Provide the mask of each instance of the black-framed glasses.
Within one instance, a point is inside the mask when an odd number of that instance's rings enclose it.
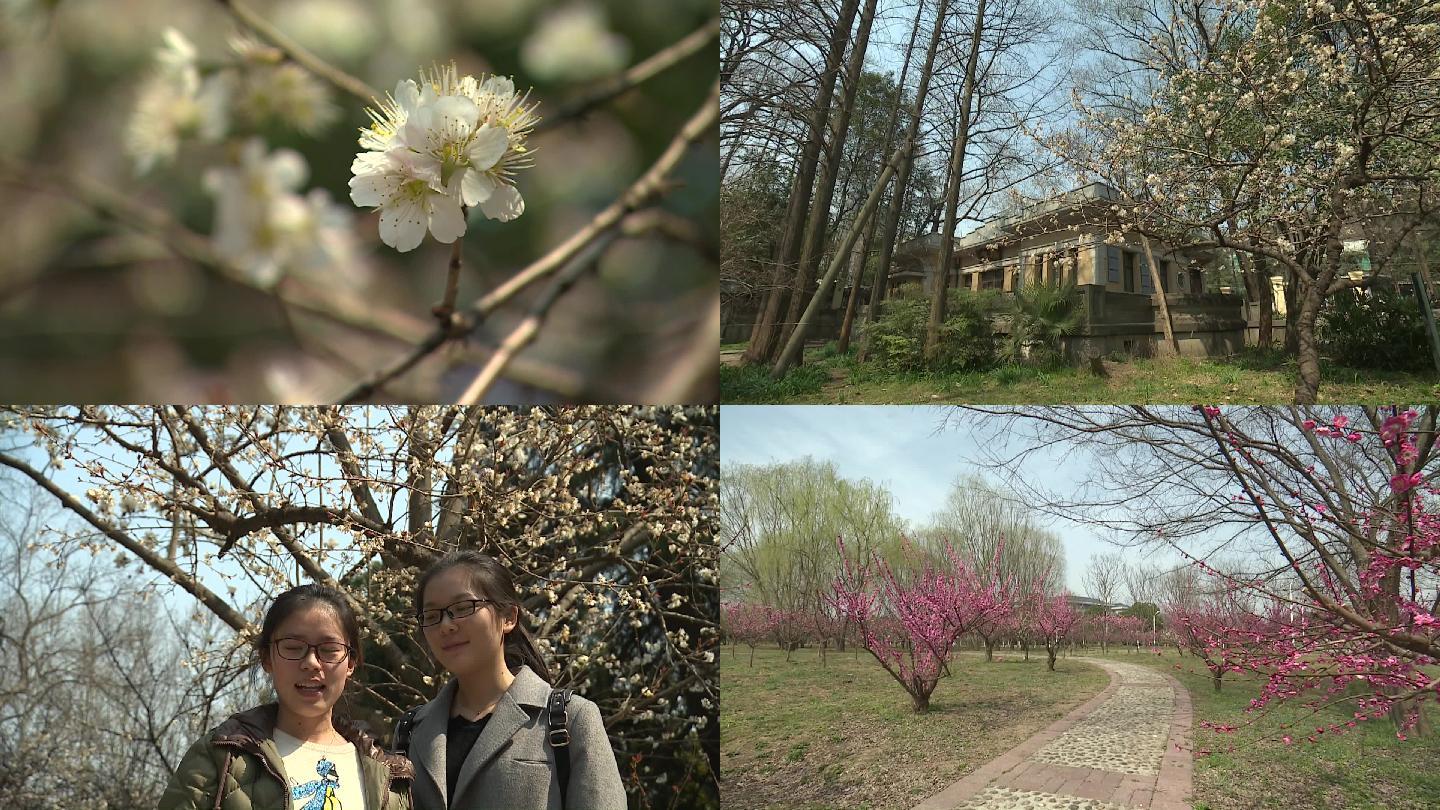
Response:
[[[351,646],[340,642],[323,642],[319,644],[310,644],[298,638],[275,639],[272,643],[277,654],[286,660],[299,661],[304,660],[311,650],[315,651],[317,660],[326,664],[336,664],[345,660],[351,654]]]
[[[476,612],[481,604],[499,604],[493,600],[485,599],[465,599],[453,603],[443,608],[424,610],[417,615],[417,619],[421,627],[428,627],[438,625],[442,620],[442,615],[448,615],[452,621],[471,616]]]

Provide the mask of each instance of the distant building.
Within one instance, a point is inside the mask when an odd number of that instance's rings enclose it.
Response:
[[[1117,613],[1125,609],[1128,606],[1122,605],[1106,603],[1089,597],[1073,595],[1068,596],[1068,602],[1071,607],[1078,611],[1084,612],[1103,607],[1111,613]]]
[[[1103,221],[1103,210],[1119,201],[1119,195],[1106,184],[1093,183],[998,217],[956,241],[947,287],[1012,293],[1037,284],[1073,283],[1084,300],[1086,320],[1077,333],[1064,340],[1066,354],[1073,359],[1114,354],[1151,355],[1164,336],[1158,296],[1164,295],[1181,353],[1200,356],[1233,354],[1244,347],[1247,322],[1243,297],[1213,284],[1207,292],[1206,275],[1219,266],[1214,250],[1173,250],[1163,242],[1150,242],[1158,272],[1153,275],[1138,236],[1128,236],[1123,244],[1107,245],[1105,227],[1091,223]],[[890,288],[917,281],[926,292],[934,289],[941,235],[933,232],[899,246],[888,277]]]
[[[1028,285],[1066,281],[1079,285],[1094,285],[1108,292],[1154,295],[1155,282],[1137,237],[1121,245],[1106,245],[1104,228],[1089,223],[1097,211],[1119,199],[1118,194],[1106,184],[1093,183],[996,218],[955,242],[948,287],[1013,292]],[[1152,241],[1151,247],[1159,269],[1161,293],[1198,294],[1205,292],[1205,271],[1215,263],[1213,251],[1170,251],[1165,244]],[[911,241],[899,251],[890,275],[890,286],[918,281],[926,291],[933,289],[940,237],[936,232]]]

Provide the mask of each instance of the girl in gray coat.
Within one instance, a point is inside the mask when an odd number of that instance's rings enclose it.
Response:
[[[548,669],[523,624],[520,601],[510,573],[495,558],[473,551],[456,551],[441,558],[420,577],[415,596],[415,610],[426,641],[437,661],[455,676],[436,697],[402,720],[395,736],[415,765],[414,797],[416,810],[563,810],[623,810],[626,798],[615,758],[596,704],[576,695],[564,701],[551,689]]]

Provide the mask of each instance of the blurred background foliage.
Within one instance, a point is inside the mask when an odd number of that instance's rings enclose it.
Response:
[[[367,104],[287,62],[238,21],[224,0],[0,0],[0,100],[6,119],[0,156],[0,398],[29,401],[319,401],[336,399],[425,339],[445,285],[450,248],[429,238],[413,253],[399,254],[379,242],[376,216],[351,204],[347,185]],[[695,402],[715,399],[713,348],[718,341],[718,158],[713,134],[686,150],[641,232],[628,229],[551,309],[537,341],[518,356],[489,401]],[[297,44],[384,94],[423,68],[454,61],[462,74],[497,73],[532,91],[542,117],[553,117],[619,74],[715,20],[714,0],[253,0],[249,8]],[[509,224],[470,215],[457,301],[472,302],[585,226],[649,168],[706,100],[716,79],[717,47],[713,35],[694,53],[622,94],[532,136],[536,165],[515,178],[527,211]],[[258,135],[269,150],[294,149],[308,166],[300,197],[322,189],[334,203],[332,266],[281,278],[278,287],[197,261],[185,245],[208,249],[216,227],[216,200],[207,190],[206,173],[237,162],[243,142]],[[135,157],[136,110],[161,68],[167,27],[193,42],[202,78],[230,72],[224,137],[202,137],[214,114],[206,107],[174,156],[145,170]],[[467,341],[453,341],[379,392],[380,400],[443,400],[457,397],[496,345],[523,319],[543,281],[487,319]],[[252,39],[236,52],[237,34]]]

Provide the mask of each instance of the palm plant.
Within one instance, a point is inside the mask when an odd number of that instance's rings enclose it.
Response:
[[[1014,294],[1009,313],[1010,335],[1005,347],[1006,358],[1013,362],[1020,362],[1026,359],[1042,364],[1053,362],[1061,356],[1060,343],[1061,338],[1075,333],[1084,322],[1084,301],[1076,296],[1076,285],[1069,281],[1056,284],[1037,284],[1023,287]]]

